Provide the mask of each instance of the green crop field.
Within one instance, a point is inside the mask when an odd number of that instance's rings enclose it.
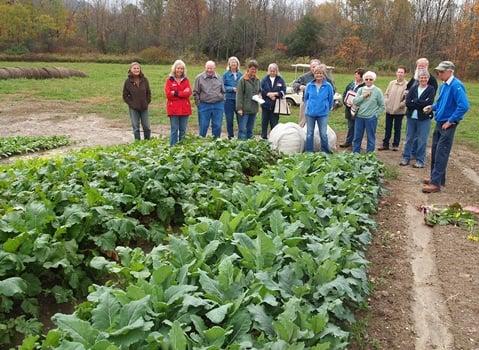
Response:
[[[129,65],[115,64],[81,63],[4,62],[0,66],[13,67],[39,66],[44,67],[60,66],[68,68],[78,69],[88,74],[88,78],[53,79],[49,80],[35,80],[19,79],[2,81],[0,88],[0,100],[32,100],[53,100],[70,101],[78,104],[79,112],[89,113],[94,112],[111,119],[124,120],[128,118],[126,106],[121,99],[123,82]],[[171,67],[163,65],[143,65],[143,71],[149,80],[153,94],[153,99],[150,111],[152,122],[158,124],[168,124],[165,108],[165,99],[163,91],[164,83]],[[471,104],[471,109],[457,132],[456,137],[458,141],[479,148],[479,139],[476,134],[479,124],[479,120],[474,117],[478,114],[479,106],[479,83],[473,82],[465,82]],[[330,124],[335,131],[343,131],[347,128],[343,115],[344,111],[342,108],[332,113]],[[352,78],[352,74],[334,74],[337,90],[342,93],[344,88]],[[192,84],[196,75],[202,71],[202,66],[187,66],[189,78]],[[377,85],[384,91],[388,82],[395,77],[379,75]],[[295,77],[295,72],[283,71],[282,75],[289,84]],[[282,121],[297,121],[298,109],[294,108],[292,117],[281,117]],[[380,120],[378,130],[379,140],[382,136],[384,127],[384,115]],[[191,125],[197,125],[196,110],[191,119]],[[219,64],[217,71],[222,74],[225,66]],[[258,75],[263,78],[265,71],[261,70]],[[259,132],[259,124],[257,120],[256,132]]]

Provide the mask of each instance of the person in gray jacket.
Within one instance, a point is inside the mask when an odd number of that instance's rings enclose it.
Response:
[[[198,108],[199,126],[199,136],[206,137],[211,122],[212,132],[213,137],[220,137],[223,117],[225,89],[223,83],[222,77],[215,72],[216,66],[214,61],[208,61],[205,65],[205,71],[201,73],[196,77],[194,86],[193,95]]]

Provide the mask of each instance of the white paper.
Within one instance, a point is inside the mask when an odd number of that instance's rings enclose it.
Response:
[[[265,103],[265,100],[259,95],[254,95],[252,98],[252,100],[256,102],[261,105],[261,104]]]

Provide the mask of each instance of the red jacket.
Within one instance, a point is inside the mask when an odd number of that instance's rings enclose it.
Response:
[[[178,84],[174,77],[170,76],[167,80],[165,84],[165,93],[167,100],[167,116],[189,116],[192,114],[192,110],[189,97],[192,95],[190,84],[187,78],[183,78]]]

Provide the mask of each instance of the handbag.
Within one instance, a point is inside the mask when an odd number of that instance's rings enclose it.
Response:
[[[290,115],[291,113],[290,108],[285,98],[279,98],[275,100],[275,103],[273,112],[274,114],[285,115]]]

